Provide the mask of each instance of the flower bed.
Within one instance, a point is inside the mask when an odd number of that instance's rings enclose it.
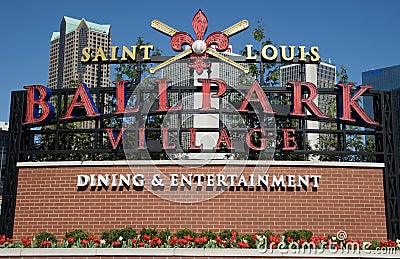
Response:
[[[258,251],[278,249],[293,249],[306,248],[325,250],[336,250],[352,248],[352,249],[373,250],[385,248],[391,248],[395,251],[400,249],[400,240],[370,241],[352,240],[343,235],[327,236],[314,236],[311,231],[303,230],[295,230],[287,231],[282,234],[275,234],[268,231],[260,232],[253,234],[240,234],[234,230],[227,230],[217,233],[208,230],[197,233],[188,229],[183,229],[173,233],[168,230],[157,231],[156,229],[142,229],[139,233],[135,230],[131,228],[125,228],[106,231],[99,238],[87,232],[80,230],[75,230],[67,233],[60,243],[53,234],[46,232],[40,233],[33,238],[27,237],[20,240],[14,240],[5,236],[0,236],[0,248],[200,248],[207,249],[220,248],[243,249],[258,249]]]

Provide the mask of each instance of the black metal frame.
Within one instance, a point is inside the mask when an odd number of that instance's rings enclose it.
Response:
[[[20,149],[23,144],[23,134],[21,130],[22,126],[23,116],[25,112],[22,103],[26,103],[26,94],[22,91],[14,91],[11,95],[10,120],[9,129],[9,139],[6,168],[6,173],[4,179],[4,184],[2,200],[1,215],[1,225],[0,227],[1,233],[11,237],[13,233],[14,221],[18,179],[18,170],[17,163],[19,160]]]
[[[100,113],[109,112],[103,116],[92,119],[84,116],[76,118],[73,122],[90,121],[93,127],[87,129],[69,128],[70,122],[60,120],[60,115],[64,114],[67,108],[68,97],[74,95],[75,89],[56,89],[52,91],[56,102],[56,116],[46,125],[52,125],[53,129],[37,129],[35,125],[23,125],[23,119],[25,115],[26,91],[12,91],[10,113],[9,144],[7,159],[7,171],[5,175],[1,220],[0,233],[12,237],[13,229],[18,176],[17,162],[41,160],[40,157],[44,155],[55,155],[62,160],[66,160],[73,155],[86,155],[86,159],[93,160],[104,160],[109,158],[109,154],[123,156],[123,149],[112,150],[109,144],[104,144],[105,130],[113,120],[118,125],[124,115],[115,115],[111,113],[112,105],[107,106],[106,99],[115,94],[115,87],[97,87],[89,89]],[[290,118],[297,122],[296,135],[300,136],[299,149],[292,151],[285,151],[281,149],[276,149],[276,154],[284,156],[293,154],[298,155],[296,159],[306,160],[312,155],[335,155],[339,157],[352,156],[362,156],[371,158],[370,161],[385,162],[385,167],[383,176],[384,180],[388,238],[394,239],[400,237],[400,184],[399,163],[395,157],[398,153],[396,131],[398,123],[397,118],[393,114],[393,108],[394,98],[392,92],[376,91],[368,91],[364,95],[372,96],[374,102],[375,120],[379,122],[378,127],[365,124],[350,124],[339,122],[333,118],[321,120],[313,117],[299,118],[291,117],[282,111],[275,116],[279,119]],[[307,148],[306,137],[308,133],[329,134],[337,138],[337,150],[313,150]],[[349,150],[346,145],[347,136],[354,135],[375,136],[376,150],[369,152],[353,150]],[[66,148],[64,140],[68,134],[87,134],[91,136],[91,148],[83,150],[70,150]],[[54,135],[54,147],[50,150],[35,150],[34,141],[37,135]],[[306,129],[306,120],[315,120],[334,123],[338,126],[334,130],[320,129]],[[282,96],[290,94],[290,90],[285,88],[269,87],[263,87],[266,95],[278,95]],[[179,86],[172,86],[170,90],[175,91],[181,96],[183,91],[199,91],[190,88]],[[318,89],[318,94],[324,95],[337,96],[335,89]],[[349,129],[348,125],[371,128],[365,131]],[[154,57],[151,62],[160,63],[168,57]],[[159,132],[160,128],[148,126],[147,131]],[[145,115],[157,114],[151,108]],[[236,89],[228,87],[227,94],[236,91]],[[190,110],[189,113],[198,113],[198,110]],[[239,57],[236,61],[243,62],[243,58]],[[216,112],[230,112],[220,109]],[[139,107],[146,104],[138,102]],[[203,129],[209,131],[215,131],[215,129]],[[175,111],[180,115],[183,111]],[[138,113],[138,119],[143,115]],[[185,132],[190,129],[180,129]],[[281,134],[278,128],[277,134]],[[131,89],[128,94],[132,93]]]
[[[381,112],[380,121],[382,128],[381,138],[378,139],[377,146],[379,149],[385,151],[380,162],[384,162],[385,166],[383,175],[385,196],[386,221],[388,234],[388,238],[394,240],[400,238],[400,174],[398,156],[399,152],[398,147],[398,132],[399,121],[397,121],[397,116],[395,116],[398,111],[395,112],[394,103],[400,101],[395,99],[393,92],[385,91],[381,91],[375,100],[374,105],[375,112],[379,111]]]

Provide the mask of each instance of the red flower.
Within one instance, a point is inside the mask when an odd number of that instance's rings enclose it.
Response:
[[[46,241],[42,241],[39,245],[39,247],[49,247],[53,244],[52,243],[51,241],[44,240]]]
[[[145,245],[145,243],[144,242],[140,242],[139,245],[140,247],[144,247]]]
[[[122,244],[118,241],[114,241],[113,243],[113,247],[118,247]]]
[[[80,244],[84,245],[85,247],[89,242],[89,241],[85,239],[81,239],[83,240],[80,240]]]
[[[28,238],[23,238],[21,241],[23,245],[27,247],[31,246],[31,240]]]
[[[72,237],[68,237],[67,240],[68,243],[70,244],[74,242],[74,238]]]
[[[100,244],[101,240],[100,242],[100,238],[96,238],[92,241],[95,242],[93,243]]]
[[[6,237],[7,236],[3,235],[1,236],[0,237],[0,245],[1,245],[7,242],[10,243],[14,242],[12,241],[14,240],[10,238],[6,238]]]
[[[250,245],[248,243],[244,242],[238,242],[238,246],[241,248],[250,248]]]
[[[150,240],[150,244],[155,245],[161,245],[162,244],[162,240],[160,238],[156,237],[154,237],[154,238]]]
[[[222,244],[223,246],[227,246],[228,245],[227,242],[223,241],[218,235],[215,239],[216,242]]]
[[[208,237],[204,236],[200,238],[200,242],[203,243],[207,243],[207,238]]]
[[[388,239],[387,244],[387,246],[392,247],[396,247],[396,242]]]
[[[203,237],[197,237],[194,239],[194,243],[197,244],[202,244],[207,243],[207,239],[204,235]]]
[[[253,240],[256,240],[257,238],[257,234],[254,234],[253,236]]]
[[[235,232],[234,230],[231,234],[233,238],[236,238],[237,234],[236,230]]]
[[[397,243],[389,239],[385,242],[384,241],[380,242],[380,247],[396,247],[397,244],[395,244]]]
[[[178,239],[178,243],[182,246],[186,245],[188,242],[188,240],[186,239]]]
[[[333,242],[332,240],[328,240],[327,243],[326,249],[327,248],[331,249],[332,247],[337,249],[341,249],[340,243],[339,245],[337,242]]]
[[[90,235],[89,238],[90,241],[92,241],[96,238],[92,235]]]
[[[173,236],[169,241],[169,244],[173,245],[178,242],[178,239],[177,238]]]
[[[312,236],[310,239],[310,242],[315,244],[316,245],[320,242],[320,238]]]
[[[291,243],[293,242],[293,238],[289,237],[287,237],[286,240],[286,242]]]
[[[269,241],[277,244],[280,243],[280,237],[271,235],[269,237]]]
[[[299,239],[299,244],[303,244],[308,241],[302,238]]]
[[[184,235],[184,239],[188,241],[189,242],[193,240],[193,238],[189,235],[185,236]]]
[[[144,238],[142,239],[146,241],[146,242],[150,240],[151,238],[149,235],[145,234],[144,234],[142,238]]]

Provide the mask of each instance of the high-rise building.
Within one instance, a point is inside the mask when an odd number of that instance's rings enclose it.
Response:
[[[110,64],[81,64],[82,50],[85,47],[90,47],[94,52],[101,46],[107,56],[111,45],[110,25],[102,25],[87,21],[85,19],[79,20],[64,16],[61,23],[59,32],[53,32],[50,43],[50,54],[48,84],[48,88],[55,88],[68,87],[73,84],[84,82],[90,87],[102,86],[109,87],[111,83],[110,78]]]
[[[390,90],[400,88],[400,65],[396,65],[396,66],[387,67],[378,69],[369,70],[362,72],[362,84],[365,85],[371,85],[373,86],[375,90]]]
[[[314,84],[319,88],[326,88],[333,87],[336,83],[336,66],[330,63],[325,62],[321,62],[317,64],[293,64],[282,66],[280,68],[280,81],[281,87],[285,87],[289,81],[303,81],[310,82]],[[314,101],[324,114],[328,114],[330,106],[336,107],[333,96],[323,95],[319,95]],[[308,134],[308,142],[312,148],[316,148],[319,144],[319,134]],[[307,129],[316,129],[325,128],[326,124],[315,121],[307,121]]]
[[[200,78],[217,78],[222,79],[230,86],[235,87],[243,84],[243,80],[248,77],[243,71],[223,61],[212,59],[210,63],[210,67],[206,69],[200,74],[188,67],[188,61],[184,60],[170,64],[161,70],[161,77],[171,79],[174,84],[181,86],[192,86],[200,88],[202,83],[196,80]],[[182,114],[181,125],[177,125],[179,121],[178,115],[169,115],[168,118],[169,127],[202,128],[219,128],[221,122],[229,129],[235,124],[240,123],[239,116],[223,114],[206,114]],[[180,100],[177,93],[169,93],[170,104],[175,105],[181,100],[184,110],[197,109],[202,106],[202,96],[201,92],[183,92]],[[219,136],[219,132],[196,132],[196,145],[202,144],[204,149],[212,150],[216,145]],[[188,155],[188,159],[222,159],[226,158],[226,154],[221,153],[217,154],[192,153]],[[190,146],[190,133],[182,133],[181,145],[186,149]],[[220,107],[220,100],[217,98],[211,98],[211,107]],[[221,107],[228,108],[228,95],[222,98]],[[233,56],[240,56],[231,52],[232,47],[230,45],[230,52],[224,52],[220,54],[228,57]],[[230,136],[233,142],[236,140],[237,136]],[[214,94],[217,93],[213,91],[210,93]]]
[[[293,64],[282,66],[280,69],[280,81],[281,87],[285,87],[288,82],[293,81],[303,81],[310,82],[314,84],[319,88],[328,88],[333,87],[336,83],[336,66],[332,64],[325,62],[321,62],[318,64]],[[319,95],[317,100],[320,108],[322,112],[326,113],[328,108],[330,104],[329,96]],[[304,66],[304,68],[301,67]]]
[[[373,90],[382,90],[391,91],[393,95],[393,115],[397,123],[394,124],[397,125],[395,132],[397,146],[395,147],[400,151],[400,127],[398,126],[400,121],[400,64],[395,66],[381,68],[377,69],[369,70],[362,72],[362,85],[368,85],[373,86]],[[363,101],[365,110],[370,117],[374,118],[374,107],[372,98],[366,99],[366,97]],[[400,160],[400,155],[398,155],[397,159]],[[399,152],[396,153],[399,154]]]
[[[374,90],[391,90],[398,89],[399,92],[400,86],[400,65],[395,65],[397,66],[385,67],[386,68],[373,69],[362,72],[362,85],[372,85]],[[373,101],[370,99],[366,99],[364,102],[364,107],[367,113],[372,119],[374,116],[373,105]]]

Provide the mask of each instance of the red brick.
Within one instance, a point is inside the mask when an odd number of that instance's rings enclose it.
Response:
[[[165,200],[154,195],[146,189],[139,191],[125,188],[121,190],[101,189],[79,191],[76,186],[76,175],[93,173],[126,174],[131,173],[129,166],[113,166],[93,167],[82,167],[20,168],[14,231],[14,238],[19,239],[26,236],[31,237],[42,231],[52,232],[60,239],[64,237],[65,232],[80,228],[93,234],[100,236],[103,231],[116,228],[131,227],[138,230],[149,227],[174,231],[185,227],[198,231],[205,229],[219,231],[223,229],[235,229],[242,233],[254,233],[260,230],[268,230],[278,233],[293,229],[309,229],[316,235],[334,235],[339,230],[345,230],[351,239],[372,240],[386,240],[386,228],[382,169],[371,168],[306,167],[270,166],[268,175],[307,174],[321,175],[320,186],[316,192],[311,188],[289,191],[274,190],[259,188],[232,188],[212,199],[194,204],[177,203]],[[194,169],[180,168],[176,166],[157,166],[160,171],[166,173],[170,172],[193,173],[219,173],[223,166],[206,166]],[[247,167],[244,173],[249,173],[255,168]],[[146,168],[137,167],[137,172],[146,170]]]

